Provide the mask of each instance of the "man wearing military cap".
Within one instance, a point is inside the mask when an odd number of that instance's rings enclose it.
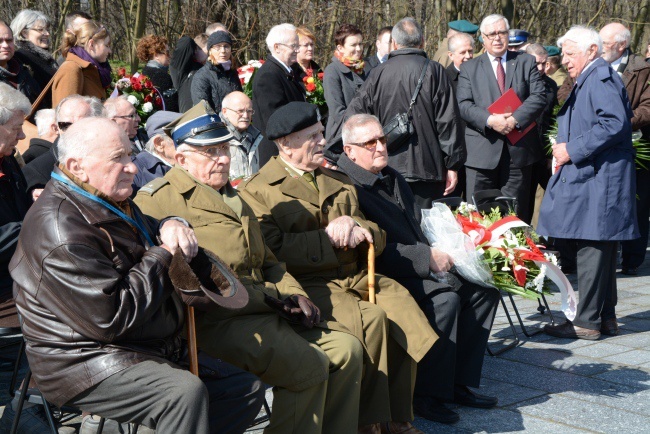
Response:
[[[249,304],[240,311],[224,310],[197,313],[196,320],[198,345],[200,349],[257,375],[266,383],[274,386],[274,404],[269,427],[265,428],[265,433],[356,433],[357,427],[363,348],[358,339],[334,322],[321,322],[319,310],[309,299],[298,283],[265,245],[260,226],[251,209],[228,182],[230,161],[229,144],[232,134],[203,101],[165,128],[176,144],[175,165],[167,174],[143,187],[135,199],[145,213],[161,218],[173,214],[187,220],[195,231],[199,245],[215,253],[236,272],[249,294]]]
[[[446,37],[441,41],[438,49],[432,59],[442,64],[446,69],[452,62],[448,55],[448,43],[450,38],[454,35],[460,33],[464,33],[474,36],[480,27],[466,20],[456,20],[448,23],[449,29]]]
[[[556,46],[544,46],[548,53],[547,61],[545,67],[545,74],[556,82],[558,88],[563,84],[567,77],[567,73],[562,65],[561,54],[561,50]]]
[[[336,321],[351,331],[364,343],[367,355],[361,389],[360,425],[368,432],[378,432],[377,423],[382,423],[382,432],[419,433],[412,425],[412,400],[415,363],[425,355],[438,338],[412,297],[405,288],[389,278],[377,275],[377,306],[368,302],[368,278],[364,263],[367,256],[367,243],[375,243],[376,255],[381,253],[385,245],[385,233],[361,214],[355,187],[346,175],[321,167],[325,142],[317,106],[301,102],[292,102],[278,109],[269,119],[266,136],[276,143],[279,153],[240,187],[241,195],[253,209],[260,222],[267,245],[286,266],[321,311],[324,319]]]

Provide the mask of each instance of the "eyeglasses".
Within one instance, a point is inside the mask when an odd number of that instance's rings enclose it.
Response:
[[[247,113],[250,117],[251,116],[255,113],[255,111],[251,109],[249,110],[243,110],[245,109],[240,110],[236,110],[226,107],[222,107],[224,108],[233,112],[234,112],[241,117],[242,116]]]
[[[29,30],[32,30],[37,32],[41,34],[46,34],[44,33],[50,34],[49,29],[45,28],[29,28]]]
[[[118,118],[130,120],[135,120],[139,119],[139,114],[138,116],[137,112],[130,115],[113,116],[113,119]]]
[[[63,132],[69,128],[73,123],[74,122],[58,122],[57,125],[60,132]]]
[[[222,156],[230,156],[230,149],[229,145],[220,145],[222,146],[208,147],[201,150],[187,149],[182,152],[191,152],[199,154],[211,159],[214,160]]]
[[[291,44],[277,43],[277,45],[282,45],[290,48],[294,51],[298,51],[300,47],[300,45],[296,44]]]
[[[378,142],[382,144],[384,147],[386,144],[386,136],[382,136],[377,138],[368,140],[368,141],[360,143],[349,143],[349,145],[352,145],[362,147],[368,150],[372,150],[376,149],[377,143]]]
[[[211,50],[213,49],[217,51],[223,51],[228,52],[232,50],[232,47],[229,45],[225,44],[223,45],[214,45],[210,48]]]
[[[489,40],[494,40],[498,37],[500,38],[505,37],[509,35],[509,31],[506,30],[495,32],[488,34],[483,33],[483,36]]]

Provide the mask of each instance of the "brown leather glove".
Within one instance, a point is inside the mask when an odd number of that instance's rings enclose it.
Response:
[[[294,324],[300,324],[307,328],[311,328],[320,322],[320,309],[309,299],[303,295],[295,294],[283,300],[268,296],[265,296],[265,301],[269,306],[277,311],[281,317]]]

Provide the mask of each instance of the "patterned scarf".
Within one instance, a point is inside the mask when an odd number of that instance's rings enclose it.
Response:
[[[362,59],[358,60],[354,60],[349,58],[344,57],[339,51],[334,51],[334,56],[343,64],[357,74],[360,75],[364,72],[364,60]]]
[[[109,62],[100,63],[91,56],[84,48],[79,46],[75,46],[70,49],[69,52],[77,56],[83,60],[87,61],[94,65],[98,70],[100,77],[101,82],[103,87],[106,88],[111,84],[111,68]]]

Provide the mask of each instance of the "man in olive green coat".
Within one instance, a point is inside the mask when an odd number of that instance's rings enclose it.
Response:
[[[274,386],[273,412],[266,433],[357,433],[358,411],[363,353],[363,347],[357,338],[348,333],[332,330],[341,327],[333,323],[321,322],[318,308],[310,301],[297,281],[289,275],[265,244],[255,215],[228,182],[230,133],[215,114],[207,114],[201,103],[167,127],[177,147],[175,158],[177,164],[166,175],[144,186],[135,199],[144,213],[161,218],[172,214],[184,218],[192,225],[200,246],[214,252],[236,272],[249,294],[249,304],[240,311],[222,310],[196,313],[197,341],[200,349],[257,375],[266,383]],[[283,313],[293,324],[282,318],[272,306],[285,309]]]
[[[416,364],[438,338],[409,292],[396,282],[386,277],[377,275],[377,305],[368,304],[368,280],[364,260],[367,256],[367,241],[375,243],[376,254],[380,254],[385,245],[385,233],[361,214],[355,188],[347,176],[321,167],[324,140],[322,134],[323,129],[316,106],[300,102],[292,102],[280,108],[271,116],[267,125],[268,138],[276,141],[280,155],[272,159],[255,175],[240,187],[241,195],[252,208],[260,221],[267,245],[286,266],[321,311],[325,319],[331,319],[343,325],[363,341],[368,355],[361,391],[360,425],[390,422],[382,431],[412,433],[420,432],[410,425],[412,418],[412,396]],[[367,326],[388,318],[388,329]]]

